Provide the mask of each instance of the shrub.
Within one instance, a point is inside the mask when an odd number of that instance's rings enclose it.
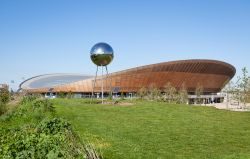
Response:
[[[70,99],[74,97],[74,96],[72,92],[68,92],[70,93],[67,93],[66,98]]]
[[[26,95],[22,97],[21,104],[27,104],[31,102],[32,102],[40,97],[39,95],[34,95],[30,94],[32,95]]]
[[[176,102],[177,92],[176,88],[172,86],[173,85],[169,82],[167,82],[164,86],[164,90],[165,94],[164,96],[164,100],[168,102],[168,103],[172,103]]]
[[[9,112],[1,116],[0,120],[6,123],[0,126],[0,158],[14,158],[25,159],[34,158],[38,159],[51,158],[85,158],[90,156],[86,154],[85,149],[78,136],[72,131],[71,126],[68,122],[63,119],[59,118],[51,118],[51,114],[56,111],[55,110],[50,100],[44,99],[37,99],[36,96],[25,96],[23,100],[25,104],[20,105],[16,110]],[[8,122],[13,123],[10,127]],[[82,100],[78,100],[81,102],[87,102]],[[95,152],[96,156],[98,154]]]
[[[9,102],[10,98],[10,94],[8,90],[9,89],[1,89],[0,92],[0,100],[3,104],[7,104],[5,103]]]
[[[29,116],[27,115],[32,115],[34,114],[29,112],[31,112],[29,107],[25,105],[26,106],[22,105],[21,106],[16,109],[15,109],[11,111],[9,111],[3,115],[1,119],[5,121],[8,121],[12,119],[13,118],[19,118],[19,117],[23,118]]]
[[[156,84],[153,83],[149,85],[148,92],[148,98],[151,100],[153,100],[157,99],[161,96],[161,92],[156,85]]]
[[[34,110],[39,109],[45,112],[50,112],[54,113],[55,111],[55,109],[52,103],[47,99],[37,99],[39,100],[35,100],[32,104],[33,111]]]
[[[37,128],[38,130],[38,132],[48,134],[56,134],[60,132],[65,132],[63,131],[69,130],[67,131],[71,130],[71,127],[69,123],[60,118],[55,118],[51,119],[46,119],[44,120],[39,124]]]
[[[202,104],[203,103],[203,99],[201,99],[201,94],[202,96],[204,92],[203,87],[203,86],[198,83],[198,84],[195,90],[195,95],[197,96],[196,99],[196,104]]]
[[[140,97],[140,99],[146,98],[145,97],[147,94],[147,89],[144,87],[143,87],[139,89],[137,93],[138,97]]]
[[[177,103],[180,104],[187,104],[188,100],[188,93],[186,88],[185,83],[183,83],[179,91],[178,92],[177,99]]]
[[[111,91],[108,95],[108,100],[112,100],[112,94]]]
[[[75,142],[75,137],[71,130],[69,123],[60,118],[54,118],[52,119],[44,119],[36,128],[34,125],[30,125],[12,129],[0,129],[0,158],[19,158],[23,159],[30,158],[35,158],[39,159],[48,158],[75,158],[84,157],[83,148],[79,143]]]
[[[0,102],[0,115],[4,114],[7,110],[6,108],[6,104],[1,101]]]
[[[59,92],[57,95],[58,98],[66,98],[67,94],[63,92]]]
[[[53,105],[49,100],[45,99],[39,99],[33,100],[37,97],[29,96],[27,96],[23,98],[25,100],[23,100],[25,104],[20,105],[15,111],[10,111],[4,115],[5,116],[1,118],[5,120],[6,121],[8,121],[12,119],[13,118],[32,119],[36,119],[36,121],[40,121],[41,120],[47,116],[55,116],[55,109]],[[34,102],[29,102],[29,101],[33,101]],[[1,110],[1,106],[0,108]]]
[[[125,98],[124,92],[121,92],[121,100],[124,100]]]

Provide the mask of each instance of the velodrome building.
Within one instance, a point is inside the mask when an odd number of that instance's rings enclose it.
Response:
[[[236,70],[234,66],[225,62],[215,60],[197,59],[193,59],[191,60],[185,60],[166,62],[142,66],[129,69],[112,73],[108,75],[108,78],[104,77],[104,92],[108,93],[111,89],[116,94],[124,93],[126,95],[131,94],[135,95],[138,90],[143,87],[148,88],[152,83],[163,92],[165,84],[169,82],[178,90],[184,84],[189,95],[193,95],[198,84],[203,87],[204,95],[214,95],[222,90],[225,84],[234,77]],[[79,97],[85,97],[91,95],[95,77],[90,75],[68,74],[48,74],[44,75],[36,76],[26,80],[19,85],[21,89],[29,93],[53,93],[55,94],[60,92],[65,93],[71,92],[72,93]],[[96,93],[101,91],[101,77],[97,76],[94,92]]]

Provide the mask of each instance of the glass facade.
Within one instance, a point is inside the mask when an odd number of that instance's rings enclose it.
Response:
[[[29,89],[44,88],[53,87],[55,86],[67,84],[83,80],[90,78],[94,77],[93,76],[87,75],[69,74],[51,74],[47,75],[43,75],[34,77],[27,80],[23,82],[20,86],[21,88],[26,89],[28,88]]]

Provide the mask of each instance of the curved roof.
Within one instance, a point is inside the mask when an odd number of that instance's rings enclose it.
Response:
[[[63,85],[79,81],[87,79],[93,77],[89,75],[70,74],[63,73],[59,74],[59,73],[57,74],[47,74],[36,76],[26,80],[20,84],[20,88],[25,89],[31,89],[46,88],[50,88],[56,86]]]
[[[220,61],[214,60],[195,59],[191,60],[185,60],[166,62],[160,63],[137,67],[109,74],[109,81],[105,78],[104,85],[104,91],[109,91],[111,86],[112,88],[119,87],[120,92],[135,92],[142,87],[149,87],[149,85],[154,84],[160,89],[164,90],[164,85],[169,81],[175,88],[180,89],[185,83],[185,86],[189,92],[194,92],[198,84],[204,87],[204,92],[216,92],[220,91],[223,86],[234,76],[236,71],[234,67],[227,63]],[[64,79],[63,76],[57,76],[57,78],[54,78],[54,75],[51,75],[53,78],[49,78],[46,76],[32,78],[23,83],[22,88],[28,90],[32,92],[48,92],[53,85],[53,91],[58,92],[91,92],[94,79],[90,76],[84,76],[84,78],[79,80],[64,82],[56,82],[56,79],[60,80]],[[97,77],[97,79],[95,87],[95,91],[100,91],[101,85],[101,77]],[[43,85],[39,84],[42,80]],[[38,86],[40,87],[33,87]]]
[[[195,73],[214,74],[218,74],[229,75],[233,77],[236,71],[235,67],[228,63],[221,61],[216,60],[200,59],[190,59],[188,60],[182,60],[166,62],[159,63],[142,66],[137,67],[113,73],[111,74],[120,74],[124,72],[131,72],[135,71],[137,72],[141,70],[143,71],[147,68],[148,69],[152,68],[152,70],[150,71],[157,72],[165,71],[174,72],[178,72]]]

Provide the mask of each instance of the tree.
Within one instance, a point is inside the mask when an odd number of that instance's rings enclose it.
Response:
[[[160,91],[154,83],[152,84],[150,84],[148,93],[149,97],[149,99],[152,99],[153,100],[159,97],[161,92]]]
[[[112,100],[112,93],[109,93],[108,96],[108,100]]]
[[[147,89],[144,87],[143,87],[139,89],[137,93],[137,94],[140,98],[141,99],[145,98],[145,97],[147,94]]]
[[[202,102],[201,95],[203,95],[203,86],[198,83],[198,84],[195,91],[196,98],[196,102],[197,104],[201,104]]]
[[[121,92],[121,98],[123,101],[125,97],[123,92]]]
[[[178,103],[186,104],[188,101],[188,93],[186,88],[185,83],[183,83],[179,91],[178,92]]]
[[[250,103],[250,77],[247,85],[248,90],[247,88],[248,91],[247,92],[246,102],[249,103]]]
[[[67,93],[63,92],[58,92],[57,95],[58,98],[65,98],[67,95]]]
[[[173,102],[176,98],[177,92],[176,88],[172,86],[170,82],[167,82],[164,86],[164,91],[165,95],[164,96],[165,100],[169,101],[167,102],[169,103]]]
[[[235,86],[233,81],[231,81],[227,82],[227,83],[222,90],[222,92],[226,93],[226,98],[227,110],[228,108],[228,103],[231,103],[232,96],[234,93],[234,86]]]
[[[244,105],[245,106],[246,106],[246,102],[249,95],[249,86],[248,88],[249,84],[249,79],[248,72],[245,66],[242,70],[242,76],[241,80],[240,87],[242,90],[242,94],[241,98],[242,96],[242,101]]]
[[[155,87],[152,92],[152,95],[153,99],[159,100],[157,99],[159,99],[161,95],[161,91],[156,87]]]
[[[67,93],[66,97],[69,99],[73,98],[73,93],[71,91]]]
[[[240,95],[241,97],[240,92],[240,86],[239,88],[240,83],[239,85],[241,79],[239,75],[237,78],[237,81],[234,83],[233,88],[231,94],[232,95],[232,99],[238,103],[239,105],[240,101]]]
[[[248,76],[248,72],[245,66],[242,70],[242,77],[239,76],[238,79],[237,83],[237,87],[236,89],[238,93],[239,96],[238,97],[239,101],[243,103],[243,104],[245,108],[246,104],[247,101],[250,97],[249,98],[250,94],[249,95],[250,91],[250,77]]]

